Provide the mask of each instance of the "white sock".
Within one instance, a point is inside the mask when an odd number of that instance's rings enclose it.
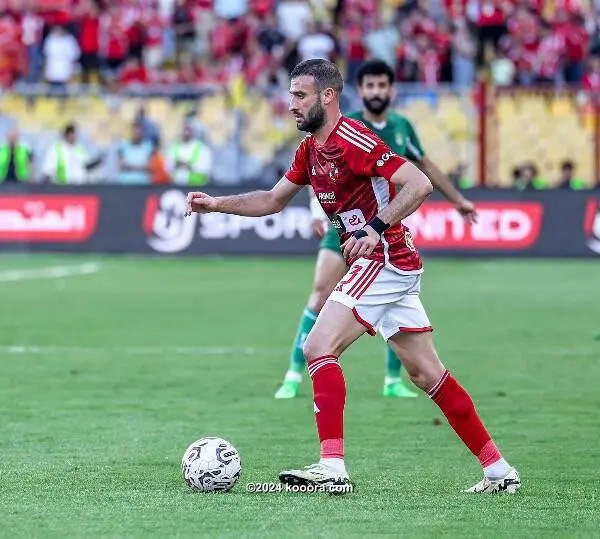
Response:
[[[388,385],[400,382],[402,378],[398,377],[392,377],[386,376],[385,381],[384,380],[385,385]]]
[[[345,465],[344,459],[338,458],[321,458],[320,463],[332,469],[340,475],[344,477],[348,476]]]
[[[288,370],[285,376],[284,381],[288,382],[289,381],[298,382],[298,383],[302,382],[302,376],[300,373],[293,371],[289,371]]]
[[[490,479],[499,479],[505,477],[508,473],[510,471],[511,467],[503,457],[496,462],[490,466],[484,467],[483,471],[485,476]]]

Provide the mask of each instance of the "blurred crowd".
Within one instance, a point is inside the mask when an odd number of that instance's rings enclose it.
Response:
[[[600,91],[600,0],[31,0],[0,0],[0,86],[9,87],[16,82],[43,83],[58,88],[77,82],[126,87],[151,84],[224,84],[235,75],[242,75],[248,85],[265,89],[286,87],[288,74],[296,62],[308,58],[330,58],[343,68],[348,80],[352,80],[359,64],[369,57],[380,57],[395,67],[399,81],[436,85],[444,82],[466,87],[473,83],[478,67],[488,66],[497,85],[576,84]]]

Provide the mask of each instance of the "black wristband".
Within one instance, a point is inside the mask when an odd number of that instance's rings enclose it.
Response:
[[[367,225],[374,229],[377,233],[381,236],[385,230],[387,230],[390,226],[391,225],[385,223],[380,219],[378,217],[374,217],[372,220],[367,223]]]
[[[357,239],[368,236],[367,232],[363,229],[359,229],[353,233],[354,238]]]

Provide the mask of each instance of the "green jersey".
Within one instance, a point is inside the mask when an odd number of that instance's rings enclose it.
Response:
[[[394,111],[389,110],[387,114],[387,119],[384,125],[377,125],[373,124],[364,118],[362,111],[354,112],[347,115],[350,118],[361,121],[371,130],[381,138],[395,153],[412,161],[419,161],[426,156],[419,139],[413,126],[407,118]]]

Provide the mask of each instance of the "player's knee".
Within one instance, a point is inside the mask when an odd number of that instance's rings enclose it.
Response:
[[[417,387],[426,392],[428,391],[429,387],[434,387],[431,386],[428,378],[425,373],[417,369],[413,369],[411,373],[410,370],[408,373],[411,380]]]
[[[311,332],[304,343],[303,348],[303,353],[306,360],[307,364],[314,360],[327,355],[333,355],[338,356],[339,352],[333,344],[326,339],[321,338]]]
[[[307,364],[319,357],[326,354],[321,354],[321,348],[315,340],[311,338],[310,333],[303,345],[303,353]]]

